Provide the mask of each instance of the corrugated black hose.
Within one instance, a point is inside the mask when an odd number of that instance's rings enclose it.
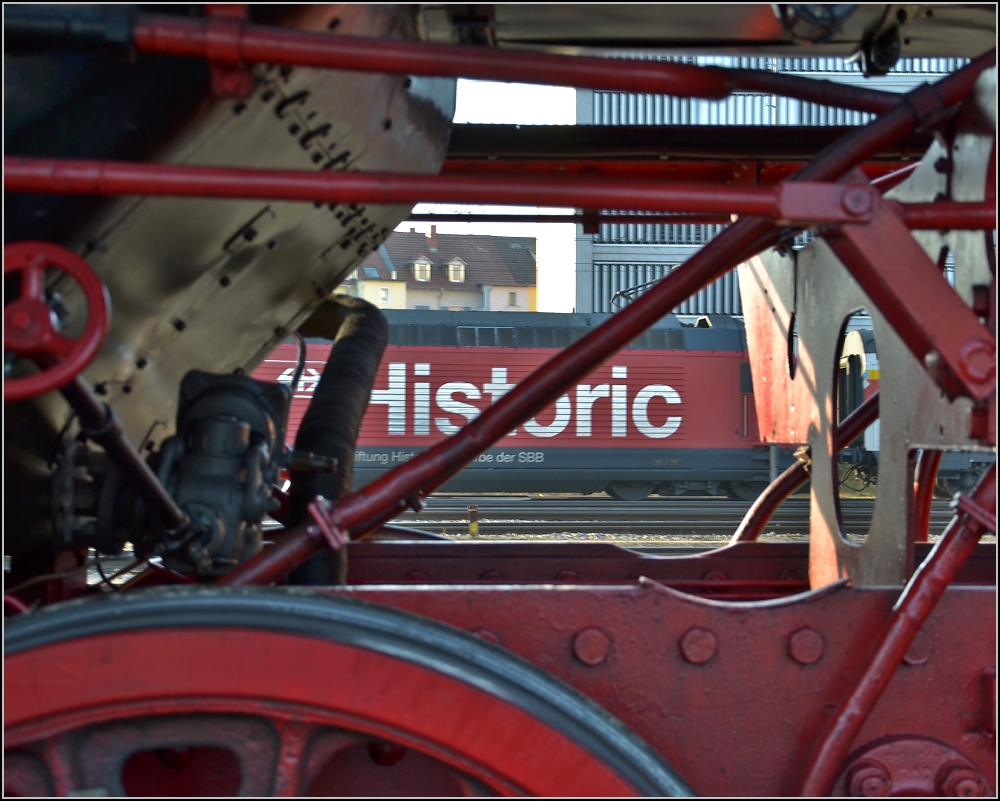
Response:
[[[388,340],[388,324],[378,308],[364,300],[339,294],[325,302],[298,331],[306,337],[321,337],[334,340],[334,345],[312,400],[305,414],[295,440],[295,449],[338,460],[336,472],[292,472],[287,524],[290,529],[302,522],[308,514],[307,505],[317,494],[332,500],[351,492],[355,447],[378,367]],[[289,575],[289,583],[314,585],[347,583],[347,550],[343,548],[335,554],[324,550]]]

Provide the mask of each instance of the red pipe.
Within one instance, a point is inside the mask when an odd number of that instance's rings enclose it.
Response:
[[[834,715],[807,768],[800,795],[810,797],[828,796],[833,783],[851,748],[858,733],[907,652],[922,624],[929,616],[948,587],[955,579],[987,529],[986,518],[996,512],[996,464],[987,471],[972,497],[975,506],[961,504],[944,534],[904,589],[856,685]]]
[[[425,175],[351,172],[316,172],[114,162],[4,157],[4,189],[10,191],[113,195],[131,194],[347,203],[399,204],[424,202],[437,203],[562,206],[758,216],[796,222],[842,222],[863,220],[865,212],[850,213],[842,198],[860,188],[839,184],[797,182],[765,186],[738,186],[635,180],[608,181],[600,178],[569,178],[558,181],[525,176]]]
[[[622,311],[553,358],[457,433],[342,500],[330,509],[331,522],[342,532],[355,539],[386,521],[458,472],[466,463],[558,397],[566,387],[582,378],[672,309],[742,261],[777,241],[771,222],[760,218],[744,218],[727,228],[682,265]],[[833,145],[789,180],[828,181],[836,179],[861,162],[913,131],[923,121],[906,95],[897,106]],[[277,580],[323,546],[325,540],[316,525],[302,525],[291,531],[282,543],[254,557],[220,580],[228,585],[262,584]],[[993,50],[935,84],[936,95],[948,107],[962,100],[971,90],[980,72],[996,63]]]
[[[21,614],[28,612],[30,607],[14,595],[4,593],[4,605],[10,607],[15,610],[16,613]]]
[[[915,542],[928,542],[928,535],[931,510],[937,476],[943,452],[938,450],[930,450],[925,448],[921,451],[914,488],[914,515],[913,526]]]
[[[917,230],[929,229],[944,230],[991,230],[996,228],[996,204],[988,202],[940,202],[936,203],[903,204],[905,222],[910,229]]]
[[[740,525],[730,541],[730,545],[737,543],[757,540],[776,509],[796,490],[808,481],[810,473],[807,462],[799,460],[787,469],[763,491],[748,511]],[[835,429],[833,439],[834,452],[838,453],[849,445],[879,416],[879,393],[876,392],[852,413]]]
[[[217,63],[236,65],[242,62],[280,64],[409,75],[435,76],[575,87],[621,92],[721,99],[736,91],[765,92],[821,104],[881,114],[895,105],[900,97],[893,93],[762,71],[738,70],[673,63],[563,55],[315,33],[217,18],[193,19],[140,13],[133,31],[133,45],[141,51],[181,56],[210,58]]]

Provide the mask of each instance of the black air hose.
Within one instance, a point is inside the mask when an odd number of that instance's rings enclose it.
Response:
[[[388,341],[388,324],[378,308],[364,300],[338,294],[325,302],[299,330],[304,336],[334,339],[334,345],[312,400],[304,416],[295,440],[295,449],[338,460],[336,473],[292,472],[286,525],[291,529],[307,517],[307,505],[318,494],[333,501],[348,493],[352,483],[355,447],[378,367]],[[346,549],[340,549],[335,558],[328,552],[321,553],[289,575],[289,583],[304,584],[346,583]]]

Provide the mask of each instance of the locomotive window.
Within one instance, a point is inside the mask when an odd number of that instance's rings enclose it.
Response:
[[[458,345],[464,347],[472,347],[476,346],[476,330],[474,327],[464,326],[459,326],[457,330],[458,334]]]
[[[401,336],[400,345],[418,345],[417,336],[417,327],[410,325],[401,327]]]
[[[539,348],[550,348],[554,347],[553,336],[553,329],[547,328],[540,328],[535,330],[536,341]]]
[[[401,336],[402,326],[398,325],[389,325],[389,344],[393,345],[397,345],[401,344]]]
[[[535,347],[535,330],[530,328],[517,328],[516,330],[517,346],[523,348],[531,348]]]
[[[501,327],[496,328],[497,334],[497,344],[501,347],[515,347],[515,334],[513,328]]]
[[[630,349],[644,350],[649,349],[648,335],[645,332],[637,337],[627,345],[627,349],[632,350]]]
[[[439,331],[439,344],[443,346],[456,346],[459,344],[456,329],[452,327],[442,327]]]
[[[419,345],[426,345],[435,346],[439,344],[438,338],[439,326],[417,326],[418,338]]]
[[[676,349],[681,350],[685,349],[685,342],[684,331],[675,329],[665,331],[666,337],[666,345],[667,349]]]
[[[665,332],[661,329],[654,329],[648,332],[649,342],[650,349],[663,350],[667,348]]]
[[[478,345],[481,347],[492,347],[496,345],[495,329],[483,327],[480,327],[476,329],[478,336]]]
[[[554,329],[555,347],[564,348],[572,344],[572,330],[565,328]]]

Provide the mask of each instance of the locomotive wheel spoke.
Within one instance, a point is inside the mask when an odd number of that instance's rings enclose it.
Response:
[[[112,795],[457,795],[524,794],[558,795],[688,794],[688,788],[653,750],[592,702],[532,665],[480,639],[417,616],[340,597],[298,591],[222,588],[161,588],[53,606],[8,626],[5,630],[7,791],[19,793],[46,786],[56,791],[103,791]]]

